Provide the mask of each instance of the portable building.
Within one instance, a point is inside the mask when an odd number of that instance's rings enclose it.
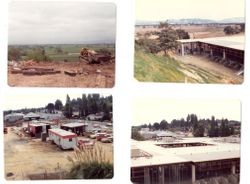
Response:
[[[87,125],[86,123],[72,122],[74,123],[68,123],[61,125],[61,129],[75,133],[78,135],[83,135],[83,134],[85,131],[85,129]]]
[[[49,129],[49,140],[53,141],[56,144],[62,149],[71,149],[77,146],[77,134],[61,129]]]
[[[29,113],[24,116],[24,120],[28,121],[35,120],[39,120],[41,118],[39,114],[36,114],[32,112]]]
[[[22,120],[24,118],[24,114],[20,113],[13,113],[6,115],[4,118],[4,120],[7,122],[14,123],[19,120]]]
[[[30,134],[30,135],[35,137],[40,138],[42,133],[48,133],[48,129],[50,129],[51,128],[49,124],[43,123],[37,123],[33,122],[35,123],[29,123],[28,126],[28,130]]]

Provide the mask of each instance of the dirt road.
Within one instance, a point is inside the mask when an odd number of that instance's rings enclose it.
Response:
[[[224,65],[215,62],[210,60],[207,58],[200,56],[194,56],[188,55],[184,56],[174,55],[175,59],[178,60],[187,65],[192,65],[210,72],[215,74],[219,76],[223,79],[225,83],[230,83],[239,84],[243,82],[243,76],[240,76],[236,75],[237,71],[224,66]]]
[[[114,86],[115,74],[115,63],[95,64],[89,64],[82,62],[40,62],[31,66],[34,67],[53,68],[62,72],[58,74],[48,75],[34,75],[30,76],[21,74],[11,74],[9,67],[8,78],[8,84],[11,86],[34,87],[70,87],[103,88],[111,88]],[[71,70],[83,72],[83,74],[79,74],[75,76],[70,76],[65,74],[64,71],[69,71]]]
[[[50,142],[43,142],[39,139],[32,139],[26,138],[20,139],[9,127],[8,134],[4,134],[4,144],[5,178],[8,180],[26,180],[30,174],[43,173],[48,172],[46,173],[55,172],[69,170],[71,163],[67,159],[68,156],[73,156],[74,150],[67,151],[63,151],[55,145]],[[112,162],[113,159],[113,151],[112,144],[108,143],[106,144],[98,142],[96,145],[101,145],[104,149]]]

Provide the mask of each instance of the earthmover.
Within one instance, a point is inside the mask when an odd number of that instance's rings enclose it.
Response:
[[[80,53],[79,60],[82,61],[89,63],[87,64],[92,64],[96,63],[99,64],[105,62],[103,63],[111,61],[112,57],[111,58],[111,53],[106,53],[104,54],[98,53],[93,50],[88,49],[86,48],[82,48],[82,49]]]

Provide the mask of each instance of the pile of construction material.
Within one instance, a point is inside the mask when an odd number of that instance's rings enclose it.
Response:
[[[13,74],[20,74],[20,73],[24,75],[42,75],[57,74],[62,72],[60,71],[52,69],[54,68],[49,68],[33,67],[24,67],[20,68],[12,68],[12,70],[10,72]]]
[[[33,75],[41,75],[56,74],[61,73],[60,71],[56,70],[53,69],[55,68],[39,67],[35,66],[37,63],[35,61],[31,60],[27,61],[19,62],[10,62],[9,64],[10,68],[10,72],[13,74]]]

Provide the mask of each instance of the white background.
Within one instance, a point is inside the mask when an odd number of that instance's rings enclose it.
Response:
[[[109,93],[113,95],[114,107],[114,178],[111,180],[98,180],[100,181],[86,180],[57,181],[55,182],[62,183],[111,183],[115,184],[120,183],[130,183],[130,129],[132,122],[132,109],[131,105],[134,97],[143,95],[152,97],[159,96],[173,98],[182,98],[215,99],[239,99],[242,103],[242,132],[241,155],[241,184],[249,184],[249,175],[250,151],[249,146],[250,124],[250,97],[250,67],[249,42],[246,42],[245,61],[245,79],[243,85],[217,85],[195,84],[143,83],[138,83],[133,77],[134,27],[135,19],[134,15],[135,5],[135,0],[95,0],[95,2],[114,2],[117,7],[116,62],[116,79],[114,88],[110,89],[91,89],[69,88],[15,88],[7,86],[7,59],[8,5],[9,1],[0,0],[0,4],[0,67],[0,112],[1,110],[0,123],[2,119],[3,102],[6,95],[10,93],[17,96],[23,93],[28,93],[37,95],[45,93],[59,93],[64,92],[69,93]],[[22,181],[13,182],[5,181],[4,176],[3,136],[0,136],[0,150],[1,155],[0,162],[0,183],[54,183],[55,181]],[[249,12],[246,15],[246,30],[249,30]],[[249,1],[247,1],[246,7],[249,7]],[[246,40],[250,36],[247,33]],[[226,4],[222,9],[226,8]]]

